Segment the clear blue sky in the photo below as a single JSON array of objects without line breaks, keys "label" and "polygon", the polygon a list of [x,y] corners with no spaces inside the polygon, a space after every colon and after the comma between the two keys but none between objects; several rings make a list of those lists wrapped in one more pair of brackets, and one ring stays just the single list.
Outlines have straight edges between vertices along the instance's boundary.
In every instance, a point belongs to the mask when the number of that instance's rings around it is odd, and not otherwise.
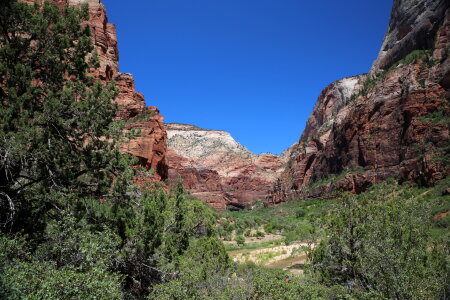
[{"label": "clear blue sky", "polygon": [[278,154],[298,140],[316,100],[322,89],[332,82],[341,78],[367,72],[378,54],[388,23],[393,0],[146,0],[104,0],[110,21],[117,26],[120,60],[120,71],[134,74],[137,90],[145,95],[147,105],[157,106],[165,117],[165,121],[192,124],[205,128],[228,131],[239,142],[255,153],[268,152]]}]

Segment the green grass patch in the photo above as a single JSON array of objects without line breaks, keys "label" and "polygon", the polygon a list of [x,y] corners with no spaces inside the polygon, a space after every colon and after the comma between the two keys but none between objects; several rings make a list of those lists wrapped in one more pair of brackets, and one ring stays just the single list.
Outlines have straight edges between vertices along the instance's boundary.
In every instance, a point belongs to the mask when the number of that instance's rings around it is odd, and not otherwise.
[{"label": "green grass patch", "polygon": [[431,123],[432,125],[436,125],[449,124],[450,122],[450,117],[447,115],[446,114],[444,109],[443,108],[434,112],[421,116],[420,119],[421,121]]}]

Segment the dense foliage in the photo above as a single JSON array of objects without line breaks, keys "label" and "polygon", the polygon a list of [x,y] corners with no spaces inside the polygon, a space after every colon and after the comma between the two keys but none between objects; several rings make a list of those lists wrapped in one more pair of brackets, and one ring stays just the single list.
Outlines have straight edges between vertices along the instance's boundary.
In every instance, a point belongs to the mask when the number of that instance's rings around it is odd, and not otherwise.
[{"label": "dense foliage", "polygon": [[220,237],[229,242],[234,231],[236,236],[235,240],[238,244],[243,245],[241,235],[247,237],[262,238],[269,234],[275,234],[283,236],[283,239],[274,242],[282,241],[287,244],[297,241],[310,241],[318,239],[322,233],[319,220],[328,213],[333,203],[327,200],[311,199],[301,201],[293,200],[276,207],[264,207],[261,203],[257,202],[252,210],[233,211],[217,214],[221,220],[217,230]]},{"label": "dense foliage", "polygon": [[391,299],[444,299],[449,296],[450,277],[448,236],[443,235],[436,239],[432,234],[432,223],[430,207],[436,206],[445,196],[441,195],[438,199],[431,199],[421,190],[399,186],[394,182],[386,182],[375,187],[365,193],[356,196],[345,194],[339,200],[336,210],[331,213],[326,220],[327,238],[323,239],[313,254],[312,261],[314,273],[321,282],[327,285],[339,284],[351,290],[353,294],[366,293],[373,293],[380,298]]},{"label": "dense foliage", "polygon": [[[250,276],[238,273],[241,279],[246,281],[252,290],[263,298],[299,299],[295,295],[304,295],[300,299],[447,299],[449,295],[450,261],[450,242],[447,222],[450,200],[447,190],[450,178],[438,182],[433,188],[424,188],[398,185],[394,180],[384,182],[359,195],[337,193],[333,200],[320,200],[292,201],[275,208],[257,208],[253,211],[233,212],[228,213],[228,224],[221,223],[223,228],[231,227],[235,230],[256,218],[259,222],[258,227],[277,228],[277,233],[284,235],[284,242],[301,241],[306,242],[311,241],[317,245],[310,253],[303,278],[293,277],[288,284],[276,280],[268,274],[276,274],[277,271],[254,268],[255,272]],[[230,249],[240,250],[270,247],[266,242]],[[254,275],[263,272],[268,279],[259,285],[254,282]],[[306,291],[315,293],[314,296],[305,296]],[[265,286],[270,286],[266,294],[262,293]],[[302,285],[302,289],[297,289],[296,284]],[[278,293],[285,296],[274,296]]]},{"label": "dense foliage", "polygon": [[129,175],[127,169],[128,161],[118,153],[112,140],[114,132],[111,127],[116,108],[110,103],[116,92],[113,85],[104,86],[87,75],[88,66],[95,66],[95,59],[85,59],[93,50],[88,27],[82,28],[79,21],[87,18],[87,6],[82,11],[68,6],[62,13],[57,7],[46,3],[42,8],[12,1],[3,1],[0,5],[0,98],[1,103],[0,118],[0,199],[1,203],[0,218],[4,228],[11,232],[23,231],[28,234],[35,235],[44,229],[48,213],[77,203],[74,199],[83,199],[92,197],[116,199],[123,191],[123,183]]},{"label": "dense foliage", "polygon": [[[30,5],[9,0],[0,2],[0,223],[0,299],[100,299],[143,298],[152,286],[180,276],[180,271],[186,263],[182,258],[186,251],[193,251],[204,238],[215,246],[213,225],[214,219],[210,208],[189,196],[178,183],[170,192],[156,187],[152,190],[140,190],[131,182],[134,172],[130,166],[134,159],[119,152],[116,145],[121,131],[120,123],[114,121],[116,108],[111,102],[117,94],[113,82],[106,85],[89,75],[89,71],[98,66],[97,57],[91,40],[89,27],[80,25],[88,16],[87,5],[80,9],[68,6],[62,9],[46,2],[42,5]],[[214,253],[228,259],[223,247],[218,247]],[[204,258],[200,257],[195,262],[201,266]]]}]

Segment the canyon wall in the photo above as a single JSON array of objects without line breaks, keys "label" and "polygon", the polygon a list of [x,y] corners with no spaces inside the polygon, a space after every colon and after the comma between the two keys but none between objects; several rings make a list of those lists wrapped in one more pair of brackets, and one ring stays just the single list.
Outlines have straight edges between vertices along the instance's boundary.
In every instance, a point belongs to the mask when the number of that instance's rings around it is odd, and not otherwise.
[{"label": "canyon wall", "polygon": [[152,169],[156,172],[146,181],[153,182],[167,179],[168,173],[168,167],[166,158],[167,146],[167,134],[163,122],[163,117],[155,106],[147,107],[143,95],[135,91],[134,80],[131,74],[119,72],[118,63],[119,59],[115,26],[108,21],[104,5],[99,0],[68,0],[70,5],[76,5],[87,1],[89,5],[89,13],[90,17],[88,23],[91,28],[93,39],[100,61],[100,67],[98,71],[98,77],[106,82],[114,80],[119,91],[119,94],[115,100],[119,108],[118,119],[126,120],[125,131],[133,131],[140,132],[138,136],[125,143],[122,143],[120,147],[123,152],[131,154],[139,158],[139,164],[148,169]]},{"label": "canyon wall", "polygon": [[401,182],[409,181],[430,185],[450,174],[449,116],[450,84],[450,2],[443,0],[395,0],[388,32],[384,40],[382,49],[369,74],[343,79],[331,84],[320,95],[298,144],[292,151],[286,168],[274,185],[267,202],[270,206],[298,197],[321,197],[337,189],[359,193],[373,184],[389,178],[396,178]]},{"label": "canyon wall", "polygon": [[250,206],[256,200],[265,198],[276,179],[283,169],[286,160],[275,155],[267,154],[256,155],[235,141],[229,133],[224,131],[208,130],[191,125],[177,124],[166,124],[168,135],[168,144],[169,178],[174,181],[181,177],[186,188],[190,190],[192,194],[217,209],[236,209]]},{"label": "canyon wall", "polygon": [[[126,132],[138,131],[139,135],[121,145],[121,150],[138,157],[140,165],[155,172],[136,178],[139,184],[183,177],[185,187],[198,197],[218,209],[249,207],[253,201],[266,197],[270,206],[297,197],[320,197],[336,189],[361,192],[373,184],[391,177],[397,178],[399,182],[414,181],[428,186],[449,174],[450,30],[450,3],[446,0],[394,0],[389,27],[378,57],[368,74],[338,80],[325,88],[319,97],[300,140],[281,156],[267,154],[255,155],[239,144],[227,132],[202,129],[191,125],[167,124],[168,133],[157,107],[146,107],[143,95],[136,92],[132,75],[119,72],[116,29],[108,20],[104,6],[99,0],[52,0],[59,5],[89,3],[89,19],[86,23],[92,30],[92,37],[101,62],[94,75],[105,82],[114,81],[120,93],[115,100],[119,108],[117,118],[124,121]],[[35,1],[22,0],[31,3]]]},{"label": "canyon wall", "polygon": [[[155,106],[147,107],[143,95],[136,92],[133,77],[131,74],[119,72],[119,55],[118,51],[116,29],[114,25],[108,22],[108,19],[104,5],[98,0],[52,0],[51,2],[61,7],[67,5],[73,5],[77,6],[86,3],[89,5],[89,20],[83,23],[91,28],[91,33],[94,46],[99,58],[100,67],[94,70],[93,75],[105,82],[114,81],[118,89],[119,93],[114,102],[118,104],[118,109],[117,119],[125,121],[125,132],[140,132],[139,135],[120,145],[121,151],[134,155],[139,159],[139,164],[144,167],[156,171],[149,177],[145,178],[144,182],[154,182],[167,179],[168,175],[168,169],[166,156],[167,148],[167,134],[163,122],[163,117]],[[35,0],[20,0],[32,4]],[[38,3],[43,3],[43,0],[39,0]],[[139,181],[144,180],[140,176]]]}]

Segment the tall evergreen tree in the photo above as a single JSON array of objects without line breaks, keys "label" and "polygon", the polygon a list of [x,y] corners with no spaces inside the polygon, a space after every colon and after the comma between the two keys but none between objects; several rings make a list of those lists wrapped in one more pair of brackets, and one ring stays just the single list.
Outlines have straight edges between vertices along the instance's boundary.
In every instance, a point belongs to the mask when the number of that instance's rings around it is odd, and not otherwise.
[{"label": "tall evergreen tree", "polygon": [[105,85],[88,75],[90,68],[98,67],[88,26],[81,26],[81,21],[88,19],[88,9],[86,5],[80,9],[68,6],[61,9],[47,2],[42,5],[30,5],[11,0],[0,2],[0,205],[1,230],[34,233],[41,231],[50,212],[59,210],[86,197],[110,199],[125,186],[118,183],[127,176],[127,163],[114,145],[114,123],[115,107],[111,101],[117,94],[113,84]]},{"label": "tall evergreen tree", "polygon": [[[190,265],[186,261],[199,265],[198,271],[207,274],[207,266],[217,266],[210,261],[217,256],[227,263],[228,258],[220,242],[213,237],[214,215],[205,204],[188,197],[180,182],[170,194],[162,189],[150,191],[139,190],[129,180],[133,175],[130,157],[120,153],[116,145],[122,128],[119,122],[115,122],[116,107],[111,103],[117,93],[113,83],[105,84],[95,79],[89,71],[99,66],[88,27],[80,24],[88,18],[88,6],[60,8],[48,2],[32,5],[11,0],[2,0],[0,7],[0,299],[141,299],[147,295],[152,286],[179,278]],[[198,255],[193,262],[186,253],[199,252],[202,248],[207,245],[211,256]]]}]

